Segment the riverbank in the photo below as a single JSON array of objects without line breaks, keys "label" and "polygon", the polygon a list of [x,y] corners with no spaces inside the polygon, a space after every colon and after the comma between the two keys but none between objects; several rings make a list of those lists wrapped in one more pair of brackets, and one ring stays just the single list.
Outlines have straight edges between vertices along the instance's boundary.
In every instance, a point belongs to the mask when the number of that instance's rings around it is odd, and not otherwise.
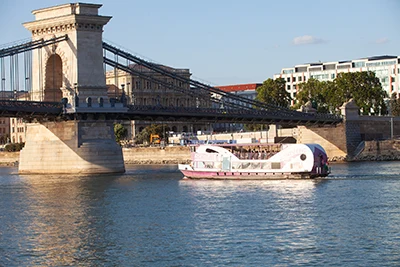
[{"label": "riverbank", "polygon": [[18,165],[19,157],[19,152],[5,152],[1,151],[0,154],[0,166],[16,166]]},{"label": "riverbank", "polygon": [[[123,148],[124,164],[138,164],[142,165],[149,164],[186,164],[190,163],[190,148],[183,146],[168,146],[164,148],[156,147],[143,147]],[[337,157],[329,158],[330,163],[331,162],[362,161],[396,161],[400,160],[400,140],[382,140],[378,141],[365,141],[360,148],[359,154],[350,160],[346,157]],[[19,159],[19,152],[0,152],[0,166],[17,166]]]},{"label": "riverbank", "polygon": [[[186,164],[190,163],[190,151],[189,147],[181,146],[175,146],[173,147],[167,147],[163,148],[157,147],[143,147],[123,148],[123,152],[124,160],[125,164],[138,164],[142,165],[149,164]],[[0,166],[17,166],[19,159],[19,152],[6,152],[2,151],[4,152],[0,152]]]},{"label": "riverbank", "polygon": [[180,164],[186,164],[190,163],[191,156],[189,147],[181,146],[173,146],[164,148],[156,147],[143,147],[123,148],[123,152],[124,160],[125,164]]}]

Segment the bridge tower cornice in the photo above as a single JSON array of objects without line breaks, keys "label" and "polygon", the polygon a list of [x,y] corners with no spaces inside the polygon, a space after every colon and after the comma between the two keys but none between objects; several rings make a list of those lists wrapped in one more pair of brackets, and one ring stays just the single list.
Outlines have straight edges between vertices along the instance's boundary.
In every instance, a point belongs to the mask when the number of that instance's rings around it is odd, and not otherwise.
[{"label": "bridge tower cornice", "polygon": [[98,15],[98,10],[102,5],[95,4],[75,3],[52,7],[36,10],[32,12],[35,16],[35,21],[23,23],[24,27],[31,31],[33,37],[34,36],[53,35],[57,33],[64,33],[72,31],[93,31],[102,32],[104,27],[112,17],[110,16],[102,16]]},{"label": "bridge tower cornice", "polygon": [[102,5],[98,4],[72,3],[31,11],[35,16],[35,21],[22,24],[32,33],[32,39],[48,39],[67,34],[69,40],[55,44],[51,47],[46,47],[33,55],[33,70],[40,70],[43,74],[33,77],[32,95],[34,100],[41,101],[60,101],[61,97],[67,98],[71,112],[76,112],[80,109],[96,106],[100,100],[103,107],[107,107],[112,105],[108,99],[106,82],[103,65],[102,34],[103,28],[112,17],[99,15],[98,10]]}]

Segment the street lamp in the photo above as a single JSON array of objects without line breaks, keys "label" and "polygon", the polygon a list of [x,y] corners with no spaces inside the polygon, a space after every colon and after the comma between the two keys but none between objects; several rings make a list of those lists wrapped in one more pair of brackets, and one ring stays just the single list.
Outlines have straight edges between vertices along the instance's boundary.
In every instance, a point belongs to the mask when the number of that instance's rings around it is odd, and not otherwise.
[{"label": "street lamp", "polygon": [[75,107],[79,107],[79,99],[77,95],[77,83],[74,83],[74,103]]},{"label": "street lamp", "polygon": [[391,139],[393,139],[394,134],[393,131],[394,133],[393,124],[393,116],[391,116],[390,119],[391,133]]}]

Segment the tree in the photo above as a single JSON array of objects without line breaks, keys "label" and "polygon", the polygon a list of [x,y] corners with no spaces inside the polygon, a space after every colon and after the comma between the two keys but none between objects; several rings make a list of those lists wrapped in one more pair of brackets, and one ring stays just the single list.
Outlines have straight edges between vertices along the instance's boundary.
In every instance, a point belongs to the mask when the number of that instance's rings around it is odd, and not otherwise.
[{"label": "tree", "polygon": [[10,152],[14,152],[22,150],[25,144],[26,143],[10,143],[5,146],[5,151]]},{"label": "tree", "polygon": [[335,81],[335,88],[336,92],[334,98],[337,103],[339,99],[343,103],[348,101],[352,98],[360,109],[362,113],[366,115],[371,113],[371,111],[376,114],[387,114],[387,107],[385,103],[385,98],[387,98],[387,93],[383,89],[379,80],[372,71],[364,71],[362,72],[357,72],[339,73]]},{"label": "tree", "polygon": [[[261,86],[256,89],[257,93],[256,100],[264,103],[271,104],[283,107],[289,108],[292,99],[290,95],[286,90],[286,81],[282,78],[278,78],[274,80],[270,78],[265,80]],[[260,124],[245,124],[245,129],[249,131],[259,131],[267,128],[267,126]]]},{"label": "tree", "polygon": [[261,102],[274,104],[283,107],[289,107],[292,99],[291,99],[290,95],[286,90],[285,85],[286,87],[286,83],[283,78],[279,78],[274,80],[270,78],[263,82],[262,86],[259,87],[255,90],[257,90],[257,94],[256,99]]},{"label": "tree", "polygon": [[339,108],[346,102],[353,99],[364,115],[372,112],[376,114],[387,114],[387,107],[385,103],[386,93],[383,89],[378,78],[375,77],[375,72],[367,71],[364,72],[340,73],[334,81],[318,81],[311,78],[306,82],[299,85],[299,91],[296,96],[296,103],[295,107],[297,108],[309,101],[312,101],[318,112],[328,112],[332,113],[339,112]]},{"label": "tree", "polygon": [[165,139],[165,135],[163,131],[167,128],[163,129],[163,125],[159,124],[153,124],[151,125],[146,127],[139,133],[135,136],[135,142],[138,143],[142,144],[145,142],[149,142],[150,136],[151,134],[155,134],[159,135],[162,139]]},{"label": "tree", "polygon": [[316,79],[311,78],[306,82],[299,84],[299,90],[295,98],[297,103],[294,105],[294,109],[298,109],[309,101],[312,103],[312,107],[316,109],[320,113],[327,113],[330,111],[330,107],[328,101],[329,96],[328,91],[332,86],[332,82],[328,82],[316,80]]},{"label": "tree", "polygon": [[114,131],[115,137],[117,142],[120,143],[122,139],[126,137],[128,132],[127,129],[121,124],[117,123],[115,124],[114,125]]},{"label": "tree", "polygon": [[398,98],[396,93],[393,93],[390,100],[389,104],[390,106],[390,115],[395,116],[400,116],[400,99]]},{"label": "tree", "polygon": [[0,144],[7,144],[5,143],[9,142],[9,135],[7,134],[0,136]]}]

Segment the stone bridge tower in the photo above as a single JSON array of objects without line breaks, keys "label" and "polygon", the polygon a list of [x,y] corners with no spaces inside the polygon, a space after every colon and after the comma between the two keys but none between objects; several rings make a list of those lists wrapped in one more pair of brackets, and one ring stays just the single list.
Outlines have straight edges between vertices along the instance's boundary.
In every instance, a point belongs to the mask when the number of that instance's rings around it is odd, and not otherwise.
[{"label": "stone bridge tower", "polygon": [[52,46],[48,46],[34,51],[32,63],[34,72],[32,79],[32,100],[41,101],[60,101],[63,96],[67,98],[72,107],[85,107],[89,96],[94,105],[102,98],[104,105],[108,103],[103,62],[102,37],[103,27],[112,17],[98,15],[98,10],[102,5],[97,4],[71,3],[47,8],[39,9],[32,12],[35,16],[35,21],[22,24],[32,33],[32,40],[46,39],[68,35],[68,39]]},{"label": "stone bridge tower", "polygon": [[[68,35],[68,40],[33,51],[32,100],[59,102],[63,98],[68,98],[66,113],[77,114],[74,120],[56,122],[46,121],[39,123],[28,123],[26,129],[26,145],[20,153],[19,172],[24,173],[120,173],[125,171],[122,150],[115,140],[113,121],[107,120],[105,114],[112,112],[123,112],[125,107],[110,102],[107,96],[107,91],[103,61],[102,37],[103,27],[112,17],[98,15],[98,9],[102,6],[97,4],[73,3],[33,11],[36,21],[24,23],[25,27],[31,31],[34,40],[47,39]],[[79,116],[79,113],[95,115],[99,116]]]}]

